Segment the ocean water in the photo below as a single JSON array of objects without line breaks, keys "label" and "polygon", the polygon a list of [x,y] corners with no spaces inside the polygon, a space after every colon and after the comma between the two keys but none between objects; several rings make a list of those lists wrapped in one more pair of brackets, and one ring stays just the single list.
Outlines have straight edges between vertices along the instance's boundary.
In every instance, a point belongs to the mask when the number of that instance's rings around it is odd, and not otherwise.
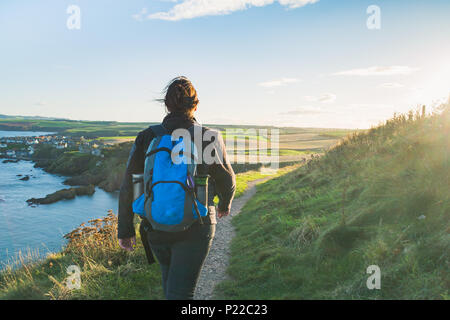
[{"label": "ocean water", "polygon": [[[70,186],[63,185],[65,177],[47,173],[41,169],[33,167],[34,163],[30,161],[20,161],[16,163],[3,163],[0,158],[0,269],[20,252],[31,250],[44,255],[49,252],[59,251],[65,242],[64,235],[88,220],[105,216],[110,208],[116,213],[117,211],[118,193],[108,193],[98,188],[92,196],[81,196],[71,200],[63,200],[53,204],[31,207],[26,203],[26,199],[44,197],[48,194]],[[19,175],[29,175],[30,179],[26,181],[21,181]],[[10,131],[6,133],[0,130],[0,136],[12,136]],[[21,132],[22,137],[28,133]]]},{"label": "ocean water", "polygon": [[42,132],[24,131],[0,131],[0,138],[7,137],[21,137],[36,136],[54,134],[51,132]]}]

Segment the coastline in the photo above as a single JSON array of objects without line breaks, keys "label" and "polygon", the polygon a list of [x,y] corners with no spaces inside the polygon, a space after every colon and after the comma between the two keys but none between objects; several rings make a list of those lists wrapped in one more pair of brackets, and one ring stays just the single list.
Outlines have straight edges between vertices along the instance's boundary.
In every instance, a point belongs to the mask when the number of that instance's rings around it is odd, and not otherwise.
[{"label": "coastline", "polygon": [[[82,223],[92,219],[103,217],[109,209],[116,211],[117,207],[117,194],[114,190],[108,191],[92,186],[74,186],[68,189],[84,188],[87,195],[81,195],[85,192],[78,192],[75,198],[68,197],[45,205],[28,205],[27,199],[46,197],[68,188],[63,183],[72,176],[56,172],[52,172],[39,166],[33,158],[19,159],[2,156],[0,160],[1,171],[0,192],[0,234],[0,270],[22,258],[30,257],[34,260],[42,260],[48,253],[61,251],[67,243],[62,236]],[[8,163],[2,162],[9,159]]]}]

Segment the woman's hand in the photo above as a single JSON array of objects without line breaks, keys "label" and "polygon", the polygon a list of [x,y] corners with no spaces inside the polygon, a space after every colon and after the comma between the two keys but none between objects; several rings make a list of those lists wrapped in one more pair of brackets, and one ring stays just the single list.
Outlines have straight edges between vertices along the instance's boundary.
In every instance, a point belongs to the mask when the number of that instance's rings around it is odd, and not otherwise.
[{"label": "woman's hand", "polygon": [[119,240],[119,246],[123,249],[129,251],[133,251],[136,244],[136,237],[134,236],[130,238],[120,239]]},{"label": "woman's hand", "polygon": [[221,218],[225,216],[228,216],[230,214],[230,210],[223,211],[219,210],[218,211],[218,217]]}]

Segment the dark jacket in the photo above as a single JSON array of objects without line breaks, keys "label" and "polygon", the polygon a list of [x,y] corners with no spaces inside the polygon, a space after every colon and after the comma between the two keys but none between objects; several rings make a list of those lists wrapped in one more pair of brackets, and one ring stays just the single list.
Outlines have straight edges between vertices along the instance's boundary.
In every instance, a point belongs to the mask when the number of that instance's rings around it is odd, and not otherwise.
[{"label": "dark jacket", "polygon": [[[151,129],[147,128],[139,133],[130,152],[126,170],[122,185],[120,190],[119,201],[118,230],[118,239],[129,238],[135,235],[135,230],[133,222],[134,214],[132,210],[133,193],[132,180],[132,174],[140,173],[144,173],[145,154],[151,141],[155,136]],[[214,144],[215,152],[223,155],[223,160],[219,163],[198,165],[200,171],[210,175],[209,186],[208,190],[209,194],[209,203],[212,203],[215,194],[219,199],[218,208],[222,211],[229,210],[235,191],[235,176],[232,168],[227,158],[224,144],[220,134],[217,133],[218,140]],[[189,118],[183,114],[171,113],[164,118],[162,123],[169,133],[176,129],[181,128],[189,129],[193,124],[198,124],[194,118]],[[215,210],[210,210],[210,214],[209,219],[212,224],[216,223],[215,214]],[[203,132],[211,129],[203,127]]]}]

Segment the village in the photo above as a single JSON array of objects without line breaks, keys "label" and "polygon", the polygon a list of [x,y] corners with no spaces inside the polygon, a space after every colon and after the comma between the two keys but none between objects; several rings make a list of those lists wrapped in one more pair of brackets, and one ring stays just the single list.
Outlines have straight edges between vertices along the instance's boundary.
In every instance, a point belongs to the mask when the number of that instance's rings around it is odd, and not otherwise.
[{"label": "village", "polygon": [[70,151],[74,151],[78,150],[80,153],[91,154],[99,157],[103,157],[102,150],[105,145],[101,140],[86,139],[82,136],[80,137],[76,137],[56,135],[42,135],[40,136],[16,137],[6,137],[0,138],[0,158],[13,159],[24,159],[22,160],[32,159],[33,155],[38,147],[42,145],[49,145],[55,148]]}]

